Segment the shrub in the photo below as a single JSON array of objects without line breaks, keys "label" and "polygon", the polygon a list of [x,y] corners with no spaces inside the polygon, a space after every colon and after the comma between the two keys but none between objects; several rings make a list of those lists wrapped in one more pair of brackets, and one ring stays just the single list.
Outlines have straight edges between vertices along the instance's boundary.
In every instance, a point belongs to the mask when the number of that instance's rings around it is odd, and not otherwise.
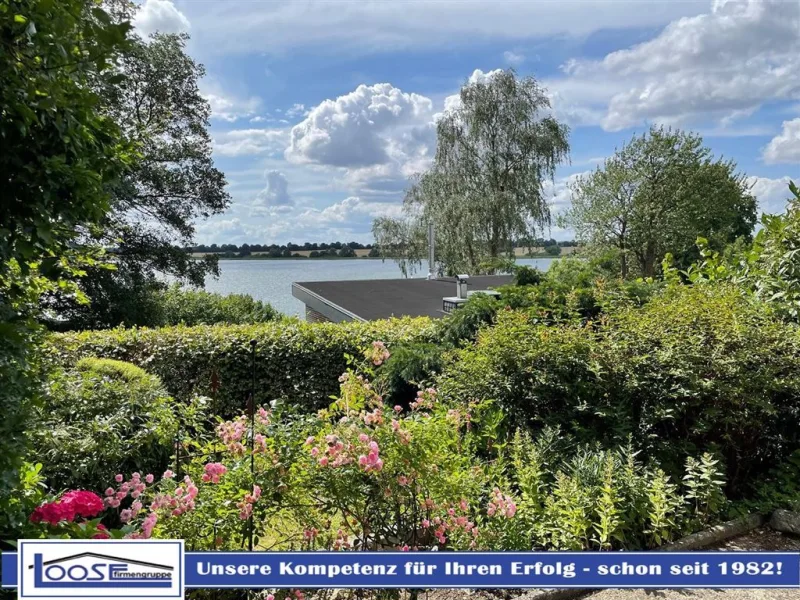
[{"label": "shrub", "polygon": [[280,319],[280,314],[267,303],[255,300],[250,295],[236,294],[223,295],[195,289],[186,289],[177,284],[168,287],[160,281],[122,275],[115,271],[97,270],[82,282],[92,302],[85,304],[78,303],[72,296],[49,295],[44,305],[48,310],[47,327],[52,331],[72,331],[106,329],[118,326],[161,327],[181,324],[190,325],[223,323],[228,324],[258,323]]},{"label": "shrub", "polygon": [[72,370],[57,370],[51,375],[44,405],[32,421],[30,434],[33,458],[47,465],[45,472],[50,487],[55,489],[76,488],[104,489],[103,485],[119,471],[163,470],[168,464],[178,427],[177,406],[156,377],[131,364],[108,359],[84,358]]},{"label": "shrub", "polygon": [[390,357],[381,368],[377,379],[379,383],[386,391],[385,395],[387,401],[390,405],[405,404],[421,389],[441,370],[443,359],[441,346],[431,343],[408,343],[395,346]]},{"label": "shrub", "polygon": [[596,406],[602,398],[602,381],[595,364],[593,354],[596,350],[595,334],[591,329],[575,324],[548,326],[537,322],[527,313],[520,311],[500,311],[495,327],[481,329],[475,344],[456,351],[444,366],[436,385],[447,400],[458,401],[493,400],[501,406],[512,423],[537,430],[546,426],[562,427],[567,433],[575,433],[573,423],[597,432],[591,439],[601,439],[608,436],[609,430],[603,419],[595,419],[591,411],[581,408]]},{"label": "shrub", "polygon": [[161,317],[156,325],[163,326],[171,326],[181,324],[189,326],[204,324],[208,325],[220,323],[229,324],[239,324],[258,323],[276,320],[280,315],[270,304],[255,300],[249,295],[236,294],[222,295],[201,290],[185,290],[176,284],[159,293],[158,303],[160,307]]},{"label": "shrub", "polygon": [[577,447],[554,431],[546,431],[536,440],[519,432],[510,445],[500,438],[487,445],[484,424],[474,415],[491,413],[490,403],[445,403],[435,388],[420,390],[406,408],[386,404],[382,389],[371,377],[390,354],[381,342],[374,342],[341,376],[339,393],[332,405],[313,416],[293,414],[280,405],[274,412],[263,408],[216,425],[216,437],[198,448],[181,473],[116,475],[105,492],[105,526],[123,525],[120,530],[99,529],[100,521],[81,521],[98,513],[99,498],[87,492],[70,492],[34,510],[34,519],[42,522],[41,534],[92,537],[96,535],[185,539],[190,549],[242,549],[254,535],[254,547],[266,549],[311,550],[442,549],[607,549],[651,547],[708,523],[722,509],[721,480],[714,460],[709,456],[687,460],[687,474],[678,485],[655,466],[646,468],[630,449],[605,450],[595,447]]},{"label": "shrub", "polygon": [[464,305],[457,309],[450,315],[441,320],[438,324],[439,333],[438,338],[444,345],[455,346],[465,340],[472,340],[479,329],[494,322],[497,311],[502,307],[502,301],[485,294],[474,294]]},{"label": "shrub", "polygon": [[523,265],[522,266],[518,266],[513,270],[514,276],[514,284],[520,286],[531,285],[535,285],[540,283],[544,277],[543,273],[536,268]]},{"label": "shrub", "polygon": [[543,274],[524,266],[515,268],[515,285],[498,287],[501,297],[496,299],[482,295],[475,295],[463,306],[441,321],[439,339],[447,345],[452,346],[473,341],[480,328],[494,323],[500,309],[524,310],[537,322],[552,324],[566,321],[585,322],[597,318],[605,311],[621,305],[641,306],[661,287],[660,283],[647,280],[623,281],[615,276],[603,257],[590,260],[566,258],[553,263],[548,271]]},{"label": "shrub", "polygon": [[800,338],[797,327],[774,319],[769,308],[735,286],[720,283],[715,285],[672,286],[640,310],[626,308],[613,315],[606,326],[602,344],[603,361],[608,367],[608,377],[618,381],[617,419],[629,421],[632,432],[648,452],[669,463],[676,454],[692,454],[710,449],[722,456],[728,470],[733,490],[775,460],[780,460],[800,446],[800,373],[797,368],[800,357]]},{"label": "shrub", "polygon": [[437,384],[445,398],[497,400],[514,420],[538,428],[547,425],[559,426],[583,440],[622,443],[630,434],[645,456],[657,457],[670,473],[677,474],[686,456],[708,451],[718,453],[728,469],[730,491],[741,492],[741,484],[754,472],[800,447],[800,375],[796,367],[800,358],[800,338],[795,326],[771,318],[769,309],[733,286],[721,285],[671,286],[643,307],[619,306],[594,326],[569,323],[545,327],[525,312],[501,312],[494,327],[481,330],[475,345],[458,350],[445,366]]},{"label": "shrub", "polygon": [[213,398],[211,410],[227,417],[238,414],[244,406],[252,385],[251,340],[256,340],[255,398],[258,404],[266,404],[276,399],[289,399],[307,411],[321,408],[337,389],[337,379],[346,367],[345,354],[353,354],[372,339],[383,339],[391,347],[394,343],[414,341],[432,341],[434,334],[433,322],[428,319],[405,319],[361,323],[355,322],[342,324],[289,321],[249,325],[174,327],[158,329],[120,329],[50,335],[48,346],[50,360],[58,366],[69,367],[85,356],[103,356],[133,363],[158,376],[170,394],[177,398],[189,398],[197,394]]}]

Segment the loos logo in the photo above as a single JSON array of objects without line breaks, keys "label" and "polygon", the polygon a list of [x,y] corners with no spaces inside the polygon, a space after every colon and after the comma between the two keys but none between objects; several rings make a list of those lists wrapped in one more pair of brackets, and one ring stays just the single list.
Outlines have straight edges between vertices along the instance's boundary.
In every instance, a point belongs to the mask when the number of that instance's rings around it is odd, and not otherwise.
[{"label": "loos logo", "polygon": [[52,541],[24,540],[19,543],[19,599],[36,598],[40,600],[83,597],[96,599],[109,598],[183,598],[183,541],[115,540],[86,542],[66,540]]}]

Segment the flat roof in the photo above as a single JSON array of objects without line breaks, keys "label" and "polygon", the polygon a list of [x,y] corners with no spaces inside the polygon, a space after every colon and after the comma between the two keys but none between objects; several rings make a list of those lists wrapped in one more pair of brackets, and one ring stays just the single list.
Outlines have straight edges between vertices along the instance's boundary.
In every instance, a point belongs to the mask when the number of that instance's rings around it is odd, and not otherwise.
[{"label": "flat roof", "polygon": [[[456,278],[442,278],[433,280],[421,279],[396,279],[296,282],[292,284],[292,295],[334,322],[353,320],[365,321],[405,316],[418,316],[441,317],[445,314],[442,310],[442,298],[456,295]],[[469,277],[468,291],[484,290],[512,283],[513,276],[508,275]]]}]

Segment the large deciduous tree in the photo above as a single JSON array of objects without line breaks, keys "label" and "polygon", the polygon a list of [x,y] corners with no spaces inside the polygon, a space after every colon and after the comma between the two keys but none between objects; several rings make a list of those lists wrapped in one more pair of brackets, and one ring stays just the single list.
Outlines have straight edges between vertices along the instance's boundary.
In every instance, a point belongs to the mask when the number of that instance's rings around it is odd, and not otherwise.
[{"label": "large deciduous tree", "polygon": [[373,233],[382,255],[397,259],[404,274],[414,270],[427,254],[426,234],[427,224],[433,221],[436,231],[437,269],[443,273],[480,272],[503,256],[512,257],[514,239],[530,237],[550,223],[550,211],[542,183],[553,178],[556,166],[568,157],[568,129],[549,114],[550,104],[544,89],[531,77],[519,79],[512,70],[494,73],[484,81],[467,83],[460,91],[460,101],[457,107],[446,112],[437,123],[437,150],[432,167],[414,181],[404,199],[404,216],[400,219],[378,218],[373,225]]},{"label": "large deciduous tree", "polygon": [[672,253],[680,266],[686,266],[697,258],[696,239],[704,236],[713,248],[721,248],[740,237],[749,240],[756,221],[756,202],[743,175],[737,173],[735,163],[714,158],[699,135],[678,130],[652,127],[648,133],[634,138],[588,176],[580,177],[572,187],[572,206],[560,221],[562,225],[574,228],[578,239],[594,250],[616,249],[619,253],[622,276],[636,275],[653,276],[666,253]]},{"label": "large deciduous tree", "polygon": [[[145,40],[134,36],[117,69],[125,78],[121,85],[110,85],[100,82],[99,90],[109,107],[109,116],[119,123],[126,136],[138,146],[141,158],[120,182],[111,189],[111,209],[106,216],[102,227],[94,232],[93,243],[109,248],[116,270],[92,269],[80,283],[92,302],[88,307],[62,298],[57,307],[71,327],[88,328],[114,326],[120,324],[149,324],[149,305],[153,298],[151,291],[163,286],[159,273],[202,287],[206,274],[217,272],[216,256],[210,256],[204,260],[193,260],[187,249],[194,246],[195,221],[222,212],[230,202],[223,173],[214,167],[209,127],[210,107],[197,86],[205,70],[185,53],[187,34],[156,34]],[[117,3],[123,13],[126,3]]]},{"label": "large deciduous tree", "polygon": [[24,455],[26,419],[37,390],[38,299],[42,292],[56,287],[64,288],[80,266],[94,259],[75,243],[77,236],[100,223],[110,204],[108,188],[116,182],[134,157],[130,146],[94,88],[98,82],[111,86],[120,82],[112,67],[125,47],[129,22],[115,22],[97,3],[86,0],[0,0],[0,408],[0,539],[14,538],[27,517],[10,494],[19,484],[18,469]]}]

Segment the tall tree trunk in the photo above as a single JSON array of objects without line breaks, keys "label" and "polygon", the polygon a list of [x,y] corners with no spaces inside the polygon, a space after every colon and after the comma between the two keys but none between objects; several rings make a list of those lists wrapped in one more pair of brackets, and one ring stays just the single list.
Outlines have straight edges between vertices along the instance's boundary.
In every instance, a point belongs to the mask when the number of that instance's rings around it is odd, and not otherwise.
[{"label": "tall tree trunk", "polygon": [[620,265],[621,267],[621,276],[623,280],[627,278],[628,271],[627,256],[627,251],[624,246],[621,249]]}]

